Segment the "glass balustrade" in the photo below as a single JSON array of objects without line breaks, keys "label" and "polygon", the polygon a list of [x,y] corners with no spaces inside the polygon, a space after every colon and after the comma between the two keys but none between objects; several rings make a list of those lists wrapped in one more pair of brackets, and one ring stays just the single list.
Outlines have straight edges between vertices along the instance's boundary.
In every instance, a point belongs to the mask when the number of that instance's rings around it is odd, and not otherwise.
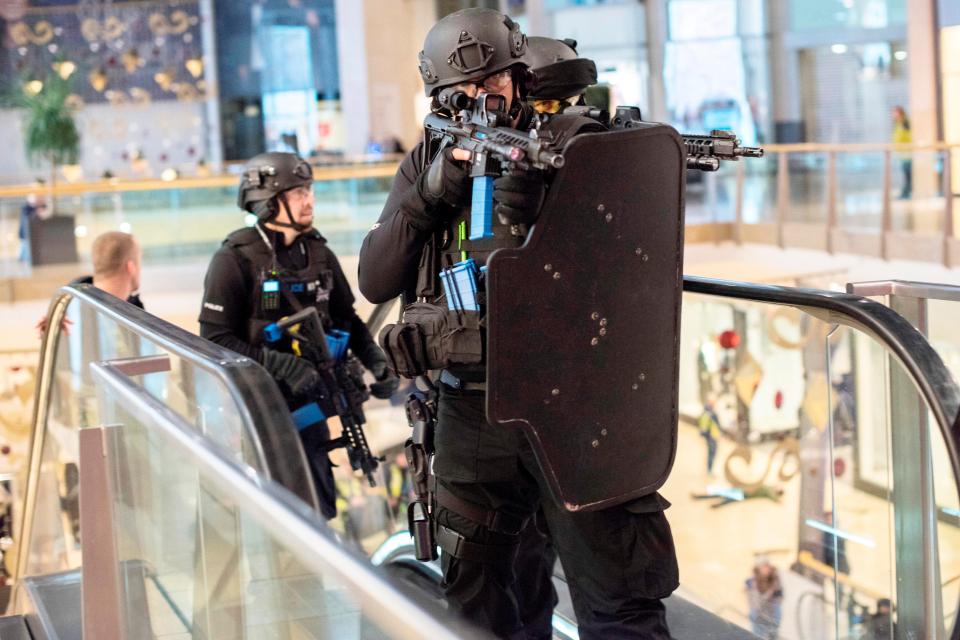
[{"label": "glass balustrade", "polygon": [[[196,435],[195,427],[142,389],[138,381],[124,375],[117,363],[95,366],[100,414],[105,425],[104,463],[109,489],[102,514],[112,530],[112,569],[120,576],[119,605],[126,637],[185,638],[351,639],[430,638],[443,639],[478,637],[435,607],[428,612],[396,591],[363,560],[342,549],[319,517],[285,490],[263,479],[254,484],[246,467],[237,464],[232,452]],[[94,565],[84,565],[84,571],[104,571],[103,556],[85,555]],[[109,597],[109,592],[85,583],[84,588],[93,590],[89,598]]]},{"label": "glass balustrade", "polygon": [[[888,598],[905,629],[923,629],[924,606],[933,606],[941,631],[954,625],[960,568],[960,530],[957,518],[957,482],[941,435],[902,367],[879,342],[859,330],[824,322],[794,308],[687,294],[684,298],[680,396],[681,420],[676,464],[662,492],[674,505],[668,512],[674,528],[681,569],[681,595],[758,633],[776,628],[780,638],[859,638],[882,623],[875,615],[879,603]],[[933,501],[937,515],[923,531],[921,498]],[[779,585],[766,595],[755,586],[771,582],[774,574]]]},{"label": "glass balustrade", "polygon": [[[804,225],[827,225],[848,233],[840,249],[876,255],[881,231],[900,233],[898,245],[915,236],[920,242],[903,250],[914,259],[936,259],[928,239],[956,233],[947,229],[945,217],[951,207],[955,218],[960,215],[960,189],[957,147],[917,147],[910,149],[879,145],[767,145],[765,157],[722,163],[719,172],[687,172],[686,224],[742,223],[741,241],[821,249],[827,246],[825,230]],[[62,185],[57,202],[57,213],[71,217],[79,257],[86,260],[94,237],[113,228],[134,232],[140,240],[148,263],[207,258],[228,233],[244,223],[244,214],[236,208],[237,176],[227,176],[178,180]],[[315,184],[315,223],[340,255],[354,255],[367,231],[379,215],[392,183],[396,164],[387,162],[318,169]],[[24,276],[30,268],[19,260],[21,244],[19,239],[20,211],[28,188],[0,188],[0,275]],[[777,224],[785,227],[772,233]]]},{"label": "glass balustrade", "polygon": [[[828,194],[827,175],[828,157],[826,153],[817,152],[788,153],[787,163],[789,190],[785,218],[787,222],[806,224],[827,224],[827,200]],[[744,216],[744,221],[749,222],[750,218]],[[775,201],[770,207],[776,207]]]},{"label": "glass balustrade", "polygon": [[890,200],[892,230],[923,235],[942,235],[944,228],[944,215],[947,203],[944,194],[944,165],[947,155],[947,151],[915,151],[906,153],[892,153],[890,158],[891,168]]},{"label": "glass balustrade", "polygon": [[[67,291],[53,307],[52,321],[60,323],[59,339],[48,339],[45,349],[46,371],[40,390],[40,422],[36,426],[30,482],[34,483],[35,504],[28,503],[28,549],[20,571],[32,575],[73,568],[79,565],[78,456],[78,430],[105,424],[97,405],[90,363],[108,359],[127,361],[142,389],[181,417],[208,440],[223,447],[243,463],[269,475],[263,434],[257,432],[256,417],[263,430],[289,431],[289,442],[296,442],[291,422],[277,390],[265,372],[243,359],[165,323],[91,288]],[[244,397],[228,367],[251,375],[251,380],[259,380],[257,397]],[[273,398],[281,410],[265,418],[264,403]],[[165,335],[149,328],[152,321],[172,333]],[[286,466],[295,467],[296,457]]]},{"label": "glass balustrade", "polygon": [[[238,177],[227,176],[206,181],[172,182],[153,181],[128,189],[122,185],[116,190],[92,184],[79,193],[70,192],[57,198],[57,215],[72,216],[77,249],[81,260],[88,258],[93,239],[103,232],[117,229],[134,233],[143,247],[145,262],[167,262],[192,258],[205,259],[214,252],[227,234],[245,223],[245,213],[236,206]],[[338,171],[336,179],[320,173],[314,184],[314,223],[322,232],[336,252],[349,255],[355,252],[367,230],[378,218],[390,188],[395,168],[391,163],[349,171]],[[18,263],[20,212],[25,197],[19,195],[15,197],[0,197],[0,261],[9,276],[25,272],[26,266]]]}]

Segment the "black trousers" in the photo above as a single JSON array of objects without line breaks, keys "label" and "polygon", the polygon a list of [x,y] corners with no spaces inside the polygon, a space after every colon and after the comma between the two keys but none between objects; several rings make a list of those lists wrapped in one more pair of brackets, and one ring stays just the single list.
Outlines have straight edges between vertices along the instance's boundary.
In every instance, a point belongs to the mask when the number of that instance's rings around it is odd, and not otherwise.
[{"label": "black trousers", "polygon": [[452,609],[472,622],[505,639],[551,638],[550,621],[556,598],[551,581],[553,556],[548,546],[551,539],[565,571],[582,639],[669,639],[662,600],[678,586],[678,571],[671,531],[663,511],[669,504],[657,494],[617,507],[588,513],[570,513],[553,502],[527,439],[518,428],[490,425],[485,418],[485,395],[481,392],[460,391],[441,384],[434,469],[438,481],[459,498],[488,509],[501,510],[514,517],[533,517],[541,507],[549,538],[537,529],[523,531],[519,537],[493,531],[440,505],[437,510],[437,523],[462,534],[468,542],[497,546],[503,552],[491,554],[491,561],[464,560],[443,552],[444,589]]},{"label": "black trousers", "polygon": [[331,438],[329,428],[325,419],[304,429],[299,432],[302,444],[315,484],[321,514],[329,520],[337,516],[336,503],[336,486],[328,451],[327,446]]}]

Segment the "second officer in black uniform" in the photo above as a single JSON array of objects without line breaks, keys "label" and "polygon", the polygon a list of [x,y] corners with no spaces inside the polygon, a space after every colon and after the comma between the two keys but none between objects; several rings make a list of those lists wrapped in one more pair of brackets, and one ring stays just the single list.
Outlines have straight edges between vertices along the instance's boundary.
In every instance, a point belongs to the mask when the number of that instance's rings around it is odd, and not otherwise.
[{"label": "second officer in black uniform", "polygon": [[[485,364],[470,354],[471,363],[452,363],[439,373],[440,392],[433,468],[436,478],[436,536],[443,553],[444,589],[453,610],[503,638],[551,638],[550,611],[554,602],[550,582],[551,566],[537,566],[537,557],[516,558],[526,553],[521,534],[541,504],[566,574],[582,638],[669,638],[662,599],[669,595],[679,583],[672,534],[663,512],[668,503],[656,493],[632,503],[600,511],[571,514],[553,502],[527,440],[519,429],[489,424],[485,414]],[[402,294],[406,303],[442,304],[438,271],[468,257],[482,264],[493,250],[522,243],[511,229],[535,222],[550,180],[537,171],[512,171],[492,182],[496,217],[492,237],[471,241],[460,231],[469,219],[468,155],[449,147],[439,149],[433,140],[425,140],[403,159],[381,217],[364,240],[360,257],[360,287],[367,298],[380,303]],[[482,91],[504,95],[514,129],[529,128],[533,116],[523,105],[526,38],[514,21],[494,10],[470,9],[447,16],[430,30],[419,58],[427,96],[435,98],[442,88],[455,87],[473,97]],[[540,133],[561,141],[581,132],[604,130],[594,119],[556,115]],[[519,590],[517,567],[537,575]]]},{"label": "second officer in black uniform", "polygon": [[[265,345],[264,327],[309,306],[316,307],[326,330],[338,329],[350,332],[349,347],[378,381],[371,385],[372,395],[387,399],[396,389],[399,381],[388,369],[386,359],[355,310],[353,293],[336,257],[321,234],[313,226],[313,174],[310,165],[296,154],[275,152],[258,155],[246,163],[239,190],[238,205],[258,218],[255,225],[232,232],[212,258],[205,278],[202,308],[199,318],[201,336],[257,361],[272,375],[287,398],[303,394],[320,381],[312,364],[293,353],[289,339]],[[325,423],[300,432],[324,515],[330,519],[336,514],[334,480],[325,445],[330,436]]]}]

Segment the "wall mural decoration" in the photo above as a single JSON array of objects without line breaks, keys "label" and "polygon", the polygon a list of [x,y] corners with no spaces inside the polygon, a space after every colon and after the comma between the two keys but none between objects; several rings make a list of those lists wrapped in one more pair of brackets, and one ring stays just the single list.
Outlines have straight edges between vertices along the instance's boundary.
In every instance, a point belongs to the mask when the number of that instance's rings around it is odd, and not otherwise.
[{"label": "wall mural decoration", "polygon": [[0,80],[5,84],[41,79],[52,69],[65,78],[75,74],[73,84],[76,100],[85,103],[144,103],[160,100],[192,101],[205,99],[206,92],[201,44],[201,17],[197,0],[169,0],[153,2],[115,2],[111,0],[81,0],[77,3],[30,8],[24,0],[0,0],[0,16],[7,20],[0,69]]},{"label": "wall mural decoration", "polygon": [[40,20],[33,25],[20,21],[9,25],[8,30],[9,35],[14,45],[18,47],[23,47],[27,45],[47,45],[54,37],[54,30],[52,25],[46,20]]},{"label": "wall mural decoration", "polygon": [[[768,455],[765,467],[761,473],[751,478],[749,474],[754,455],[754,451],[749,445],[741,444],[728,456],[724,463],[724,476],[731,486],[742,489],[746,493],[757,492],[769,482],[775,486],[784,484],[793,478],[799,471],[800,466],[799,453],[799,443],[796,438],[788,436],[780,441]],[[773,470],[775,478],[769,478]]]}]

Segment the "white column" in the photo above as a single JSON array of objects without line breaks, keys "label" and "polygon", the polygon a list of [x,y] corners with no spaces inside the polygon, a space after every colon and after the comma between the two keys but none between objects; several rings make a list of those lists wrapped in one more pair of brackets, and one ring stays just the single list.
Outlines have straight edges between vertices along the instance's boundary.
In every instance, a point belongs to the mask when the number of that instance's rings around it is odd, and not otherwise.
[{"label": "white column", "polygon": [[643,114],[643,120],[663,122],[667,121],[668,116],[664,78],[664,66],[665,48],[668,38],[668,13],[667,0],[646,0],[645,5],[646,38],[647,42],[649,77],[649,85],[648,90],[650,110],[650,114]]},{"label": "white column", "polygon": [[913,142],[918,143],[932,143],[941,139],[937,114],[938,107],[937,84],[938,64],[936,43],[938,34],[936,19],[935,0],[907,0],[907,42],[910,104],[909,111]]},{"label": "white column", "polygon": [[201,23],[202,57],[204,69],[204,79],[206,84],[205,97],[206,137],[206,157],[207,165],[213,173],[221,173],[223,166],[223,150],[219,96],[218,74],[215,29],[215,20],[213,0],[200,0],[199,4]]},{"label": "white column", "polygon": [[789,29],[789,4],[784,2],[771,2],[766,5],[768,12],[768,28],[770,36],[770,64],[772,103],[772,122],[774,129],[771,133],[774,142],[782,142],[776,136],[777,124],[796,123],[802,122],[802,103],[800,95],[801,84],[799,64],[799,53],[797,49],[786,47],[786,34]]},{"label": "white column", "polygon": [[350,154],[360,154],[365,151],[370,132],[368,77],[366,47],[366,32],[364,19],[366,0],[335,0],[335,10],[340,102],[345,129],[345,153]]},{"label": "white column", "polygon": [[[908,112],[911,126],[912,142],[921,144],[933,143],[942,139],[938,114],[938,88],[939,62],[937,54],[937,37],[939,33],[937,26],[935,0],[907,0],[907,39],[909,86],[909,105]],[[914,154],[912,166],[914,197],[923,198],[936,194],[939,189],[939,179],[933,158],[930,154]]]}]

